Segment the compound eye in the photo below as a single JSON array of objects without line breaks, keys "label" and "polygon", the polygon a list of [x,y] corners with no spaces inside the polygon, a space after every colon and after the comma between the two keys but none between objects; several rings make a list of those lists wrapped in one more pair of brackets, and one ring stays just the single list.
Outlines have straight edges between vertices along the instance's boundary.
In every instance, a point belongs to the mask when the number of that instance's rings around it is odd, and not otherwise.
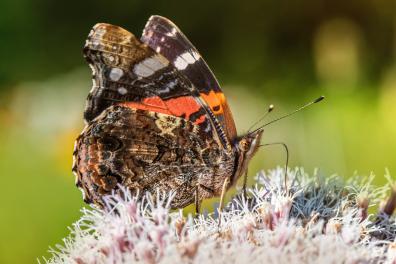
[{"label": "compound eye", "polygon": [[240,144],[240,149],[243,150],[247,150],[249,146],[249,145],[246,139],[244,139],[240,141],[239,146]]}]

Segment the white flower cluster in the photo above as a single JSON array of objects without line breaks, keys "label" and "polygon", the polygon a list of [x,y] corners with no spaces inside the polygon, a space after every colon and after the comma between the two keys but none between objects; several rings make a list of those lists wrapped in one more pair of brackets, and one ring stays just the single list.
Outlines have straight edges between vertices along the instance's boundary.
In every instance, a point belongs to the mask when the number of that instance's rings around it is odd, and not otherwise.
[{"label": "white flower cluster", "polygon": [[[82,209],[83,215],[79,221],[74,224],[69,237],[64,239],[64,245],[57,245],[55,249],[51,249],[52,257],[46,263],[196,263],[354,263],[396,263],[396,221],[391,215],[396,204],[394,187],[390,199],[384,199],[389,187],[374,189],[371,184],[372,177],[362,180],[355,179],[345,183],[338,177],[322,177],[316,174],[310,177],[300,168],[288,171],[287,189],[284,185],[284,169],[277,168],[266,173],[261,173],[257,176],[254,188],[250,189],[248,197],[238,194],[221,213],[184,217],[181,211],[168,210],[172,195],[158,193],[154,195],[147,194],[141,199],[130,196],[125,189],[123,198],[116,195],[106,197],[106,210]],[[369,207],[379,203],[385,201],[380,207],[378,214],[369,214]]]}]

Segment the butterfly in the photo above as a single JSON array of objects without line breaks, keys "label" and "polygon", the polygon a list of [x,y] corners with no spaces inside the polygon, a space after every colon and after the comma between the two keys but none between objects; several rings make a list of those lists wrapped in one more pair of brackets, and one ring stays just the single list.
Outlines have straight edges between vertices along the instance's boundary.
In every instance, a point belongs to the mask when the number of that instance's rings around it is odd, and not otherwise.
[{"label": "butterfly", "polygon": [[197,209],[203,199],[221,196],[247,171],[248,164],[258,148],[264,129],[258,129],[238,137],[230,108],[217,80],[197,50],[180,30],[169,20],[160,16],[152,16],[148,21],[140,39],[121,27],[103,23],[96,24],[90,32],[83,51],[86,60],[92,70],[93,86],[87,98],[84,114],[86,125],[76,141],[73,156],[73,171],[76,176],[76,185],[82,190],[85,202],[104,207],[103,196],[117,190],[122,185],[133,193],[151,192],[155,195],[156,190],[175,193],[171,203],[171,208],[182,208],[195,202]]}]

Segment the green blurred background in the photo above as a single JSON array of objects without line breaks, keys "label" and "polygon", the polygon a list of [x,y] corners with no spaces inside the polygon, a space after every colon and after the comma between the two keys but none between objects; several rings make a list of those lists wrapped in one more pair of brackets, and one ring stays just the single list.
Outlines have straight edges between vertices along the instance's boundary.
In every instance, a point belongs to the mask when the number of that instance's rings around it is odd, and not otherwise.
[{"label": "green blurred background", "polygon": [[[83,127],[82,112],[87,94],[91,87],[91,73],[82,56],[82,46],[91,27],[98,22],[106,22],[123,26],[139,36],[149,16],[155,14],[166,16],[175,22],[198,48],[216,74],[229,100],[239,132],[243,133],[273,103],[276,108],[271,117],[281,115],[322,94],[326,96],[326,101],[292,117],[267,127],[262,143],[281,141],[287,143],[290,149],[290,166],[303,165],[309,172],[317,167],[327,174],[351,175],[356,171],[364,175],[375,172],[377,184],[385,184],[384,173],[386,167],[396,175],[396,9],[394,1],[381,0],[219,1],[202,0],[195,3],[184,1],[106,1],[0,0],[0,170],[2,187],[0,194],[0,263],[33,263],[36,258],[47,254],[48,245],[56,245],[68,232],[66,227],[79,218],[79,210],[83,205],[80,192],[74,185],[74,177],[71,172],[72,152],[74,140]],[[265,169],[284,164],[285,154],[281,148],[269,147],[260,150],[249,171],[252,176],[260,169]]]}]

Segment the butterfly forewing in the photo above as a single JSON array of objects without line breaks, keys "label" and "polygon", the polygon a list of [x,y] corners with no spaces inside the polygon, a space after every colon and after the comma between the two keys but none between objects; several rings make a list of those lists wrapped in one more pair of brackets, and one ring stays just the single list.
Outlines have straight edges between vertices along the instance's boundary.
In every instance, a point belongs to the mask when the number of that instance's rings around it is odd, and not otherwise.
[{"label": "butterfly forewing", "polygon": [[227,102],[218,82],[210,69],[195,47],[191,43],[178,27],[169,20],[160,16],[152,16],[147,23],[143,32],[142,41],[151,47],[151,48],[165,57],[181,72],[189,79],[198,90],[202,99],[209,107],[209,109],[220,124],[230,142],[236,137],[236,130],[233,118]]},{"label": "butterfly forewing", "polygon": [[[86,108],[84,115],[87,122],[91,121],[109,106],[121,103],[129,102],[133,106],[138,106],[148,110],[152,107],[162,112],[171,114],[172,110],[166,101],[173,98],[182,98],[191,96],[193,90],[191,82],[181,74],[173,67],[166,58],[156,53],[146,45],[142,43],[131,33],[120,27],[102,23],[94,26],[87,40],[84,50],[84,55],[93,71],[93,86],[88,96]],[[200,105],[196,103],[191,109],[199,109]],[[174,113],[181,115],[184,113]]]}]

